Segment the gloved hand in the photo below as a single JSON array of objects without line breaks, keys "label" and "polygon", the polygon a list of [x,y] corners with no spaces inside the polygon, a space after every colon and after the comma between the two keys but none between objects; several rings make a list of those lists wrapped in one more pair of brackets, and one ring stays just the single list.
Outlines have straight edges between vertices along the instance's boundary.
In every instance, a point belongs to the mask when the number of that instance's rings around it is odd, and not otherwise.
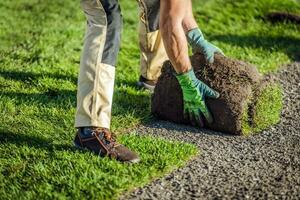
[{"label": "gloved hand", "polygon": [[192,47],[193,50],[200,50],[205,55],[206,59],[209,63],[213,63],[214,61],[214,53],[219,53],[223,55],[225,55],[224,54],[221,49],[220,49],[206,40],[205,40],[203,35],[200,29],[198,28],[196,28],[189,31],[186,36],[189,43]]},{"label": "gloved hand", "polygon": [[201,127],[205,126],[204,125],[204,122],[202,116],[203,115],[206,119],[208,123],[212,123],[213,119],[211,114],[206,105],[205,100],[206,97],[217,98],[219,97],[219,93],[212,89],[201,81],[197,79],[194,73],[193,69],[191,69],[191,70],[185,73],[181,74],[177,74],[176,77],[181,87],[183,94],[184,111],[184,115],[185,119],[189,119],[189,120],[194,126],[197,125]]}]

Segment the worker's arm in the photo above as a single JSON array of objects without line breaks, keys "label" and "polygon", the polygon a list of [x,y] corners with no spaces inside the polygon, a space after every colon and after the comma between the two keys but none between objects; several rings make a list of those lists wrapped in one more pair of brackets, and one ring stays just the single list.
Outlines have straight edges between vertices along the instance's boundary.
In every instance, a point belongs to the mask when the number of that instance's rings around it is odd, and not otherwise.
[{"label": "worker's arm", "polygon": [[206,59],[209,63],[213,63],[214,61],[214,54],[217,53],[224,55],[224,54],[221,49],[220,49],[216,46],[206,40],[205,39],[202,33],[202,32],[198,26],[193,15],[192,9],[192,5],[191,1],[187,1],[187,10],[185,13],[182,24],[185,31],[186,36],[189,43],[195,52],[195,50],[201,51],[204,55],[205,55]]},{"label": "worker's arm", "polygon": [[[160,28],[165,47],[167,54],[177,73],[176,77],[181,87],[183,93],[184,109],[185,118],[189,119],[192,124],[202,126],[204,125],[202,116],[204,116],[209,124],[213,121],[212,117],[205,103],[205,97],[218,98],[219,94],[199,80],[196,77],[192,69],[188,54],[188,45],[185,30],[186,26],[183,26],[183,22],[189,9],[190,0],[161,0]],[[194,26],[192,24],[188,26]]]},{"label": "worker's arm", "polygon": [[188,45],[184,29],[183,28],[182,23],[185,16],[185,13],[187,9],[186,4],[186,0],[161,0],[160,13],[160,29],[163,39],[166,51],[170,60],[172,63],[177,73],[183,73],[188,71],[191,69],[191,65],[188,54]]}]

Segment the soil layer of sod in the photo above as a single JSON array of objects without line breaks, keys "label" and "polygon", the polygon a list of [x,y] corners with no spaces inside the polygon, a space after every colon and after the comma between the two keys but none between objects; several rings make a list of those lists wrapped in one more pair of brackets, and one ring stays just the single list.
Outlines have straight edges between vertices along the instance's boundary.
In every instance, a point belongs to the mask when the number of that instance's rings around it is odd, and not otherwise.
[{"label": "soil layer of sod", "polygon": [[[199,53],[195,53],[191,58],[195,73],[198,78],[220,93],[220,98],[216,99],[207,99],[207,104],[214,118],[214,122],[205,126],[210,129],[227,133],[247,135],[251,133],[260,131],[279,121],[282,107],[282,96],[280,86],[272,81],[271,79],[262,77],[254,66],[244,62],[224,57],[220,55],[216,55],[214,64],[207,63],[203,55]],[[188,120],[184,119],[183,110],[183,105],[182,92],[178,83],[174,75],[175,72],[170,62],[166,62],[164,65],[152,99],[152,113],[160,118],[178,123],[189,124]]]}]

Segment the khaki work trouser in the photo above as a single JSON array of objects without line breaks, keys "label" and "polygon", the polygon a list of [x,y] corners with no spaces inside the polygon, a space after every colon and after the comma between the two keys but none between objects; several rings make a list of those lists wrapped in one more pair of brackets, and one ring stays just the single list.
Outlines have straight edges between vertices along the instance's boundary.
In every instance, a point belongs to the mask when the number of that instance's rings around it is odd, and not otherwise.
[{"label": "khaki work trouser", "polygon": [[149,80],[157,80],[161,73],[161,68],[163,64],[168,58],[167,54],[166,54],[165,50],[159,29],[159,8],[160,0],[137,0],[139,5],[140,11],[139,34],[139,42],[141,54],[140,57],[140,69],[141,75],[145,78]]},{"label": "khaki work trouser", "polygon": [[[75,119],[75,127],[99,127],[110,128],[112,103],[115,74],[115,67],[120,46],[120,35],[122,27],[122,21],[121,12],[118,0],[81,0],[81,6],[87,18],[87,25],[84,42],[83,50],[80,63],[80,70],[78,79],[77,108]],[[141,56],[141,75],[150,80],[155,80],[159,77],[162,64],[167,58],[158,27],[159,13],[159,0],[138,0],[140,8],[140,24],[139,33]]]}]

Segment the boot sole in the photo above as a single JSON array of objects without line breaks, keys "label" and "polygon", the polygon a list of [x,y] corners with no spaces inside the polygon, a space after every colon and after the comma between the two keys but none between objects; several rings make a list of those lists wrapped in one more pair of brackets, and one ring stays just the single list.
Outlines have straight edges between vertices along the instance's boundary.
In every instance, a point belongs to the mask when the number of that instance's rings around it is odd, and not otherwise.
[{"label": "boot sole", "polygon": [[155,86],[150,85],[144,82],[138,81],[137,84],[137,86],[142,87],[146,89],[152,91],[150,92],[154,92]]}]

